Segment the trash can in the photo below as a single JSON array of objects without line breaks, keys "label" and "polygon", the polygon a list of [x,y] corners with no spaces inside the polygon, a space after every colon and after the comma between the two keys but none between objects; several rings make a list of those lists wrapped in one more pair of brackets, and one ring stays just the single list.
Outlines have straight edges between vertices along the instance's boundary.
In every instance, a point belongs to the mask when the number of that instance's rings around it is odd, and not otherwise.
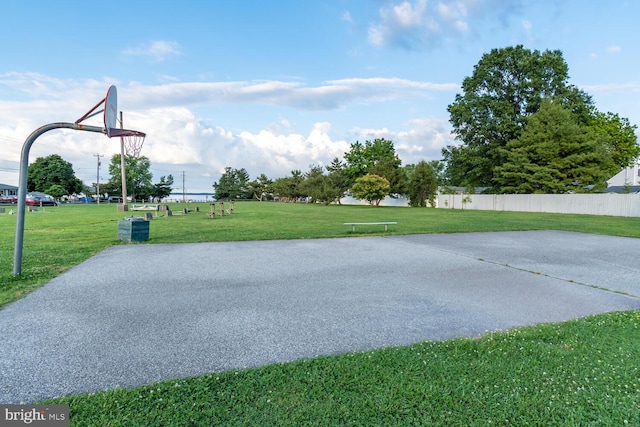
[{"label": "trash can", "polygon": [[148,240],[149,236],[149,228],[150,222],[138,217],[130,217],[118,221],[118,239],[129,242],[139,242]]}]

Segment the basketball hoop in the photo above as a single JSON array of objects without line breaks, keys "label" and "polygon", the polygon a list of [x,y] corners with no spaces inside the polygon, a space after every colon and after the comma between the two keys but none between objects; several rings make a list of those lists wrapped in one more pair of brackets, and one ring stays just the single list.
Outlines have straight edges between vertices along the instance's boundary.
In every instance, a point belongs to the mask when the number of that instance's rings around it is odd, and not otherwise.
[{"label": "basketball hoop", "polygon": [[[96,109],[99,105],[104,105],[103,111],[103,117],[105,128],[105,132],[109,138],[116,137],[120,137],[124,153],[128,156],[139,157],[146,135],[145,133],[139,131],[126,129],[122,129],[122,112],[120,112],[120,121],[117,117],[117,92],[116,87],[112,85],[108,90],[102,104],[100,103],[93,109]],[[88,116],[86,115],[78,121],[81,121]],[[120,123],[120,128],[115,127]]]},{"label": "basketball hoop", "polygon": [[123,146],[124,144],[125,154],[128,156],[139,157],[140,153],[146,137],[144,133],[136,131],[128,131],[131,133],[127,133],[120,136]]}]

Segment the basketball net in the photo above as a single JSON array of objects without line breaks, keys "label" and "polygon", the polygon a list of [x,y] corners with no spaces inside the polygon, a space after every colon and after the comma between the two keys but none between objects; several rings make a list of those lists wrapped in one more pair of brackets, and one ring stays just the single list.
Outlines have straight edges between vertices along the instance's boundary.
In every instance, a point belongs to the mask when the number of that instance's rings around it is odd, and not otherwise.
[{"label": "basketball net", "polygon": [[139,157],[141,150],[145,140],[145,134],[137,132],[135,133],[127,134],[120,137],[125,150],[126,156]]}]

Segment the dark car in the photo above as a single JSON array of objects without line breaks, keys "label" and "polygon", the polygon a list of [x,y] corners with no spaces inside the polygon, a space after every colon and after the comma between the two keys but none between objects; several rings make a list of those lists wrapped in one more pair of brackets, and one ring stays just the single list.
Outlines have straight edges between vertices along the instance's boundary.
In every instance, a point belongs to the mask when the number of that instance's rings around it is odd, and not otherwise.
[{"label": "dark car", "polygon": [[25,200],[26,205],[33,206],[54,206],[58,204],[53,197],[46,194],[42,194],[28,193]]}]

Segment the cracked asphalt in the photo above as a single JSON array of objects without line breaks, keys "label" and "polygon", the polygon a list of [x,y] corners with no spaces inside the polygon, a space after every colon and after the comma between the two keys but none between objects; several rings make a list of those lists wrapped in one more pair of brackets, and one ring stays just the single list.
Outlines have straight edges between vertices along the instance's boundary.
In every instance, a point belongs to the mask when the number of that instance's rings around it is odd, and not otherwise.
[{"label": "cracked asphalt", "polygon": [[458,337],[478,336],[487,332],[546,322],[556,322],[612,311],[640,309],[640,239],[625,238],[555,231],[510,232],[341,238],[331,239],[183,244],[131,244],[112,247],[78,265],[31,294],[0,311],[0,403],[32,402],[50,397],[98,391],[116,387],[134,387],[162,380],[312,357]]}]

